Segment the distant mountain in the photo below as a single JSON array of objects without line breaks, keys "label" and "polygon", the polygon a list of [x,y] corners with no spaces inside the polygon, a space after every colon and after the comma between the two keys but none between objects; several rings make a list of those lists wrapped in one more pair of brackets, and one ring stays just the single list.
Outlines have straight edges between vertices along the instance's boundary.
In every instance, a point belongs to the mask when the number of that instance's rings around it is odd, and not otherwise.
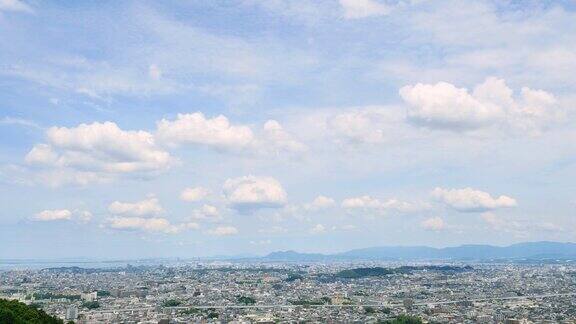
[{"label": "distant mountain", "polygon": [[300,253],[290,250],[286,251],[273,252],[264,257],[266,259],[272,261],[319,261],[333,258],[333,255],[328,255],[313,253]]},{"label": "distant mountain", "polygon": [[437,248],[422,246],[404,246],[376,247],[357,249],[335,254],[301,253],[290,251],[273,252],[262,258],[268,261],[326,261],[331,260],[335,261],[342,260],[480,260],[503,259],[530,259],[534,260],[555,259],[576,259],[576,243],[546,242],[526,242],[503,247],[487,245],[464,245],[455,247]]}]

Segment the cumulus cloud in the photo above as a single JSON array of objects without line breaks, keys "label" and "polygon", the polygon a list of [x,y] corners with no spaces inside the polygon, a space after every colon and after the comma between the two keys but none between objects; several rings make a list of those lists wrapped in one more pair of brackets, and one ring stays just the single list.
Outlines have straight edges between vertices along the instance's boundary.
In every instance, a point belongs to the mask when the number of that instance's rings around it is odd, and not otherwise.
[{"label": "cumulus cloud", "polygon": [[381,16],[389,14],[390,8],[386,4],[373,0],[340,0],[339,2],[341,6],[343,11],[343,15],[345,19],[357,19],[369,17],[374,16]]},{"label": "cumulus cloud", "polygon": [[239,210],[248,210],[262,208],[277,208],[286,204],[287,199],[287,195],[283,187],[276,179],[269,177],[245,176],[226,180],[223,186],[223,191],[226,199],[231,206]]},{"label": "cumulus cloud", "polygon": [[34,215],[33,220],[40,221],[47,221],[66,220],[70,220],[72,217],[72,212],[66,209],[60,209],[58,210],[44,210]]},{"label": "cumulus cloud", "polygon": [[144,174],[157,172],[169,168],[173,162],[171,155],[157,146],[151,133],[143,131],[125,131],[121,129],[113,122],[100,123],[96,122],[91,124],[82,124],[74,128],[60,127],[52,127],[47,130],[48,143],[36,144],[26,156],[25,160],[27,164],[52,171],[59,172],[71,172],[86,182],[97,181],[98,178],[111,178],[120,174]]},{"label": "cumulus cloud", "polygon": [[439,231],[444,230],[446,226],[444,221],[442,218],[438,217],[431,217],[421,222],[421,225],[424,229],[434,231]]},{"label": "cumulus cloud", "polygon": [[392,198],[385,201],[380,201],[379,199],[366,195],[362,196],[349,198],[344,199],[341,204],[343,208],[351,210],[357,209],[366,210],[374,210],[383,212],[389,210],[405,213],[415,212],[422,209],[426,209],[426,206],[422,205],[399,200],[395,198]]},{"label": "cumulus cloud", "polygon": [[176,120],[163,119],[157,123],[157,136],[159,140],[170,145],[187,144],[193,144],[235,151],[246,150],[253,152],[271,153],[286,152],[301,152],[306,150],[306,146],[297,140],[283,128],[277,120],[268,120],[264,125],[261,131],[255,131],[247,125],[232,125],[226,116],[220,115],[213,118],[206,118],[200,111],[189,114],[178,114]]},{"label": "cumulus cloud", "polygon": [[202,207],[193,211],[192,214],[191,218],[195,220],[203,220],[216,221],[221,219],[222,218],[219,211],[217,207],[211,205],[205,204]]},{"label": "cumulus cloud", "polygon": [[210,190],[202,187],[196,187],[192,188],[187,188],[182,191],[180,195],[180,199],[186,201],[191,202],[195,202],[203,200],[210,194]]},{"label": "cumulus cloud", "polygon": [[164,211],[157,198],[152,197],[141,201],[133,202],[125,202],[115,201],[110,204],[108,208],[109,212],[116,215],[139,216],[147,216],[158,215]]},{"label": "cumulus cloud", "polygon": [[212,118],[206,118],[203,113],[198,112],[187,114],[178,114],[176,120],[172,120],[163,119],[157,123],[157,137],[163,142],[174,145],[183,144],[192,144],[210,146],[229,149],[240,149],[250,144],[254,137],[252,130],[249,127],[241,125],[238,126],[232,125],[226,117],[222,115]]},{"label": "cumulus cloud", "polygon": [[497,126],[512,127],[527,131],[536,132],[550,123],[561,119],[563,115],[562,110],[557,107],[557,101],[553,95],[542,90],[535,90],[525,87],[521,89],[520,96],[515,98],[513,90],[508,87],[503,79],[491,77],[474,88],[472,92],[465,88],[458,88],[452,84],[445,82],[441,82],[434,84],[421,84],[404,86],[399,91],[401,97],[408,105],[407,115],[410,121],[432,128],[459,130],[468,130],[491,126]]},{"label": "cumulus cloud", "polygon": [[71,211],[67,209],[58,209],[54,210],[44,210],[35,214],[32,218],[32,220],[37,221],[50,222],[48,221],[71,220],[75,220],[80,222],[85,223],[90,221],[92,217],[92,213],[88,211],[84,210],[77,210]]},{"label": "cumulus cloud", "polygon": [[234,235],[238,233],[238,231],[235,227],[231,226],[220,226],[213,229],[207,231],[208,234],[216,236],[227,236]]},{"label": "cumulus cloud", "polygon": [[310,203],[304,205],[304,209],[313,211],[315,210],[319,210],[329,208],[335,205],[335,200],[329,197],[321,195],[319,195]]},{"label": "cumulus cloud", "polygon": [[259,147],[258,148],[276,153],[283,152],[301,152],[307,149],[306,145],[298,141],[289,133],[284,129],[278,121],[274,120],[268,120],[263,127],[263,133],[259,142],[255,144]]},{"label": "cumulus cloud", "polygon": [[77,211],[75,212],[79,221],[85,223],[89,222],[92,218],[92,213],[88,211]]},{"label": "cumulus cloud", "polygon": [[174,225],[164,218],[154,217],[150,218],[136,217],[114,217],[107,220],[107,226],[112,229],[119,230],[134,231],[157,232],[171,234],[175,234],[186,228],[194,229],[198,226],[193,223],[187,223],[178,225]]},{"label": "cumulus cloud", "polygon": [[456,189],[445,189],[437,187],[432,192],[432,196],[437,200],[458,211],[465,212],[483,212],[496,209],[516,207],[517,203],[515,199],[504,195],[497,197],[493,197],[488,193],[470,188]]}]

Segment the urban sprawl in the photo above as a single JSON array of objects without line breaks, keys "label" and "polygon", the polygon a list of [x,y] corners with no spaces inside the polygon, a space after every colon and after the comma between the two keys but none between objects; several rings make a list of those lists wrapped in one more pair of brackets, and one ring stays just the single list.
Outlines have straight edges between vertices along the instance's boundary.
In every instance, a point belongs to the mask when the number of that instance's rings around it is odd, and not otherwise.
[{"label": "urban sprawl", "polygon": [[440,263],[350,262],[317,263],[279,262],[267,263],[195,261],[154,265],[107,268],[60,267],[38,270],[5,270],[0,272],[0,298],[17,300],[42,309],[49,314],[77,323],[178,323],[201,322],[244,322],[265,323],[288,322],[349,322],[376,323],[404,314],[416,316],[426,323],[576,323],[576,266],[569,263],[557,264]]}]

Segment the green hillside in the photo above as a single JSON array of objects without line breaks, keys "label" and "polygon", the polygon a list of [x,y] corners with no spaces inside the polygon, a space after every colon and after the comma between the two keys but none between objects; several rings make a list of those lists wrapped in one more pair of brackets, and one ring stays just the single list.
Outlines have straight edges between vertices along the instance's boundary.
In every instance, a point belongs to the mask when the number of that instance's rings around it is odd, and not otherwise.
[{"label": "green hillside", "polygon": [[43,310],[35,308],[14,300],[10,300],[0,299],[0,323],[5,324],[63,324],[63,321],[47,314]]}]

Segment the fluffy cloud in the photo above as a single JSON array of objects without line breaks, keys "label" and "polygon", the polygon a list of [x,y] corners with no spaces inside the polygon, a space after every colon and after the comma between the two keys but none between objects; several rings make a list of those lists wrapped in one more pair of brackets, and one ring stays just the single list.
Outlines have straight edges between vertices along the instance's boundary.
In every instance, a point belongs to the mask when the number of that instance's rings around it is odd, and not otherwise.
[{"label": "fluffy cloud", "polygon": [[266,153],[289,152],[300,152],[306,150],[306,146],[293,138],[293,136],[286,132],[279,122],[274,120],[268,120],[264,125],[261,132],[254,132],[250,127],[242,125],[232,125],[226,117],[221,115],[213,118],[207,118],[200,112],[188,114],[178,114],[177,119],[172,121],[164,119],[157,123],[157,136],[160,141],[173,145],[182,144],[192,144],[236,151],[241,150],[247,150]]},{"label": "fluffy cloud", "polygon": [[399,91],[400,95],[408,105],[408,118],[416,123],[432,128],[459,130],[468,130],[491,126],[498,126],[513,127],[525,130],[536,132],[551,122],[562,119],[563,113],[558,107],[554,96],[542,90],[535,90],[525,87],[521,89],[519,97],[515,98],[513,90],[508,87],[504,80],[490,77],[481,84],[477,85],[471,93],[465,88],[458,88],[450,83],[442,82],[434,84],[420,84],[404,86]]},{"label": "fluffy cloud", "polygon": [[202,187],[195,187],[193,188],[187,188],[182,191],[180,197],[182,200],[190,202],[195,202],[200,201],[204,199],[210,194],[210,190],[207,189]]},{"label": "fluffy cloud", "polygon": [[238,233],[238,231],[235,227],[231,226],[220,226],[215,228],[208,231],[207,232],[208,234],[216,236],[227,236],[234,235]]},{"label": "fluffy cloud", "polygon": [[64,172],[69,171],[80,177],[79,182],[84,176],[84,182],[97,181],[98,178],[110,178],[119,174],[144,174],[157,172],[169,168],[173,161],[169,153],[159,148],[156,144],[153,135],[144,131],[124,131],[112,122],[97,123],[83,124],[73,128],[61,127],[52,127],[46,132],[48,143],[36,144],[25,157],[25,161],[30,165],[54,171]]},{"label": "fluffy cloud", "polygon": [[40,212],[35,214],[32,218],[32,220],[37,221],[41,221],[46,222],[50,221],[67,220],[75,220],[80,222],[85,223],[90,221],[92,217],[92,213],[88,211],[83,210],[79,210],[71,211],[67,209],[60,209],[56,210],[44,210]]},{"label": "fluffy cloud", "polygon": [[191,218],[195,220],[213,220],[211,221],[219,220],[222,218],[218,210],[215,206],[204,204],[202,207],[193,211],[192,214]]},{"label": "fluffy cloud", "polygon": [[440,231],[444,229],[446,225],[445,224],[443,219],[439,217],[431,217],[421,222],[421,225],[424,229],[434,231]]},{"label": "fluffy cloud", "polygon": [[196,112],[189,114],[178,114],[176,120],[171,121],[166,119],[163,119],[157,123],[157,137],[162,141],[173,145],[182,144],[191,144],[211,146],[219,148],[234,149],[240,149],[250,144],[253,140],[254,136],[252,130],[246,126],[237,126],[231,125],[228,119],[224,116],[220,115],[213,118],[207,118],[200,112]]},{"label": "fluffy cloud", "polygon": [[496,198],[492,196],[488,193],[470,188],[456,189],[451,189],[435,188],[432,192],[432,196],[437,200],[456,210],[463,212],[482,212],[502,208],[508,208],[517,206],[516,200],[510,197],[503,195]]},{"label": "fluffy cloud", "polygon": [[189,226],[186,224],[179,226],[171,224],[167,219],[152,217],[154,218],[132,217],[114,217],[108,219],[108,227],[117,230],[139,231],[152,232],[158,232],[172,234],[178,233],[180,231],[184,228],[192,228],[195,226]]},{"label": "fluffy cloud", "polygon": [[341,6],[342,6],[344,18],[349,19],[357,19],[364,18],[372,16],[379,16],[386,15],[390,12],[390,8],[386,5],[378,2],[374,0],[339,0]]},{"label": "fluffy cloud", "polygon": [[312,202],[308,204],[305,204],[304,207],[307,210],[316,210],[325,209],[331,207],[335,204],[335,200],[329,197],[324,196],[322,195],[318,195]]},{"label": "fluffy cloud", "polygon": [[224,195],[231,206],[239,210],[247,210],[261,208],[276,208],[285,205],[287,199],[287,195],[281,184],[275,178],[267,177],[245,176],[226,180],[223,186]]},{"label": "fluffy cloud", "polygon": [[372,197],[367,195],[355,197],[344,199],[342,202],[342,207],[351,210],[356,209],[384,211],[388,210],[392,210],[405,213],[414,212],[425,208],[425,206],[421,206],[418,204],[402,201],[395,198],[389,199],[383,202],[378,199]]},{"label": "fluffy cloud", "polygon": [[260,140],[256,145],[261,149],[275,153],[282,152],[301,152],[306,150],[307,148],[304,144],[298,141],[290,134],[284,130],[280,123],[275,120],[268,120],[263,127],[263,133]]},{"label": "fluffy cloud", "polygon": [[44,210],[34,215],[33,220],[42,221],[47,221],[66,220],[70,220],[72,217],[72,212],[66,209],[62,209],[60,210]]},{"label": "fluffy cloud", "polygon": [[159,202],[157,198],[152,197],[141,201],[131,203],[127,202],[123,202],[115,201],[110,204],[108,208],[109,212],[116,215],[139,216],[150,216],[159,214],[164,211]]}]

